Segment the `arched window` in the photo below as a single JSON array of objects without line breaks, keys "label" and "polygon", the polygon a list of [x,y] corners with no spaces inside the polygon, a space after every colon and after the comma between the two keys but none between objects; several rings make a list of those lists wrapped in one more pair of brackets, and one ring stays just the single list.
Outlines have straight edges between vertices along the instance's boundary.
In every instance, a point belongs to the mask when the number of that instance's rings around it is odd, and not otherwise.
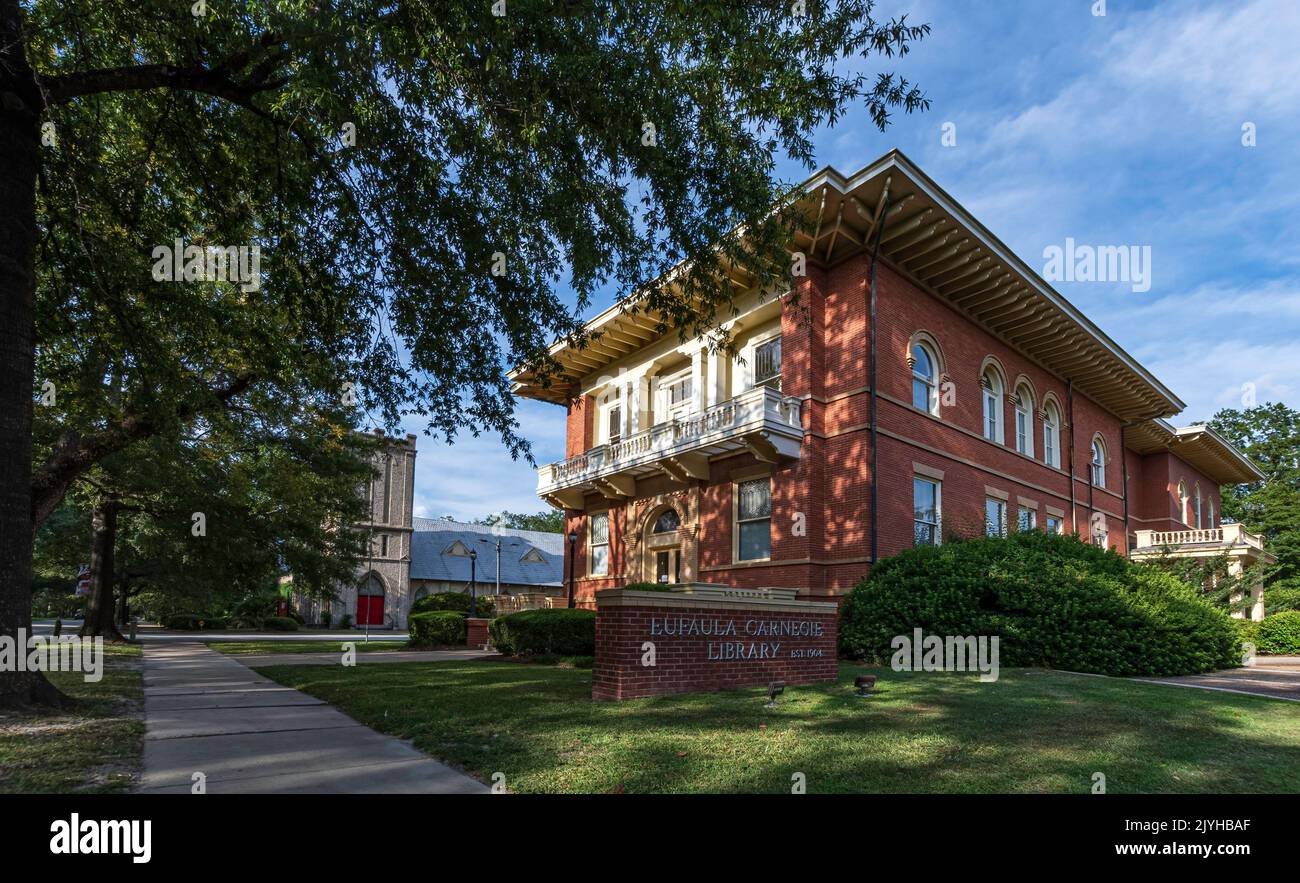
[{"label": "arched window", "polygon": [[1003,421],[1003,402],[1004,386],[999,372],[990,365],[984,372],[981,378],[983,397],[984,437],[995,442],[1002,443],[1004,438]]},{"label": "arched window", "polygon": [[1203,528],[1202,519],[1202,496],[1201,489],[1198,483],[1195,487],[1194,506],[1195,526],[1198,530]]},{"label": "arched window", "polygon": [[1043,411],[1043,434],[1044,462],[1048,465],[1058,468],[1060,467],[1060,413],[1054,401],[1048,401]]},{"label": "arched window", "polygon": [[938,414],[937,360],[927,345],[916,343],[911,347],[912,369],[912,387],[913,405],[918,409],[934,415]]},{"label": "arched window", "polygon": [[1215,518],[1215,506],[1211,498],[1208,505],[1208,518],[1207,529],[1213,529],[1216,527]]},{"label": "arched window", "polygon": [[1092,447],[1091,474],[1093,486],[1105,487],[1105,463],[1106,457],[1104,444],[1099,435],[1093,440]]},{"label": "arched window", "polygon": [[1016,450],[1021,453],[1032,457],[1034,453],[1033,421],[1034,405],[1033,393],[1026,384],[1022,384],[1017,387],[1015,397],[1015,430]]},{"label": "arched window", "polygon": [[1179,509],[1179,519],[1186,525],[1190,525],[1189,506],[1189,495],[1185,483],[1181,481],[1177,485],[1177,490]]},{"label": "arched window", "polygon": [[668,533],[677,530],[680,526],[680,517],[676,511],[670,508],[666,510],[657,517],[652,527],[652,533],[657,534]]}]

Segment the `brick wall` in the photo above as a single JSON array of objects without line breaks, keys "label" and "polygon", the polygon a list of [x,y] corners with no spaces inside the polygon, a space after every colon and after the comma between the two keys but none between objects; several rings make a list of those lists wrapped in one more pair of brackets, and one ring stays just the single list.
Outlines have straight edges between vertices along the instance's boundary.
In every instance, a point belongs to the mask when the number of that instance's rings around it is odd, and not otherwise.
[{"label": "brick wall", "polygon": [[[1174,457],[1128,457],[1130,500],[1126,522],[1121,421],[1055,374],[1024,357],[938,297],[931,296],[884,262],[878,268],[878,554],[885,558],[913,545],[913,479],[916,463],[942,475],[943,534],[982,534],[985,500],[991,494],[1006,499],[1008,526],[1014,530],[1021,505],[1034,510],[1040,529],[1050,514],[1062,518],[1065,531],[1089,536],[1093,514],[1104,517],[1112,548],[1125,555],[1132,530],[1179,528],[1172,496],[1180,476],[1191,490],[1199,479],[1207,515],[1210,501],[1221,514],[1218,488]],[[782,392],[801,399],[805,435],[799,461],[767,467],[772,483],[772,560],[740,563],[733,556],[732,511],[734,482],[765,468],[747,452],[713,459],[709,477],[686,486],[699,495],[698,580],[740,586],[789,586],[815,598],[840,598],[868,573],[871,563],[871,441],[869,373],[869,256],[858,255],[828,269],[813,267],[797,284],[798,303],[788,303],[782,313]],[[578,597],[591,601],[598,590],[620,586],[631,567],[623,537],[643,526],[627,523],[626,503],[593,495],[587,499],[587,511],[610,510],[613,539],[611,574],[602,578],[586,578],[586,517],[572,512],[568,524],[579,530]],[[909,344],[919,331],[938,343],[941,376],[953,383],[954,402],[941,406],[937,417],[912,408]],[[998,444],[984,438],[980,372],[990,360],[1004,377],[1004,441]],[[1033,391],[1032,456],[1016,451],[1014,391],[1023,382]],[[1049,397],[1060,411],[1060,468],[1044,463],[1042,408]],[[590,401],[570,410],[568,433],[571,454],[591,445]],[[1091,444],[1098,435],[1107,453],[1104,487],[1090,482]],[[638,483],[637,496],[664,492],[658,480]]]},{"label": "brick wall", "polygon": [[[760,685],[776,681],[792,684],[832,681],[837,677],[837,614],[833,608],[804,611],[760,608],[676,605],[665,602],[659,606],[607,606],[603,598],[599,603],[596,622],[596,652],[592,678],[594,699],[617,700],[672,693],[710,691]],[[813,625],[821,634],[802,636],[769,636],[745,634],[747,621],[788,622]],[[662,635],[665,616],[673,623],[695,618],[703,629],[717,629],[717,624],[734,623],[736,635]],[[766,644],[772,655],[758,658],[725,658],[730,652],[725,645],[743,644],[746,652]],[[643,645],[647,640],[655,643],[655,666],[642,665]]]}]

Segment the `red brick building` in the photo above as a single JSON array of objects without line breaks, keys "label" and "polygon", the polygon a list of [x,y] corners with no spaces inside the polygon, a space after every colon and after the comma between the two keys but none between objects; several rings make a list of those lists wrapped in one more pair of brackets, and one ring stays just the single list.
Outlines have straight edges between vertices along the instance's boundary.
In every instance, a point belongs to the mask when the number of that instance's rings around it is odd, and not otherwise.
[{"label": "red brick building", "polygon": [[543,387],[524,371],[515,375],[517,394],[560,403],[567,409],[566,461],[540,467],[538,494],[566,512],[577,598],[588,603],[599,590],[640,580],[797,588],[802,598],[842,596],[867,573],[874,560],[955,534],[1035,529],[1075,532],[1122,554],[1163,545],[1201,549],[1225,545],[1218,487],[1263,477],[1245,457],[1206,427],[1176,428],[1164,421],[1184,408],[1181,401],[896,150],[851,177],[827,167],[805,183],[805,203],[819,221],[796,242],[807,264],[788,292],[746,292],[727,325],[740,351],[734,357],[654,332],[655,317],[609,309],[589,324],[601,337],[585,350],[557,346],[554,353],[567,370],[566,382]]}]

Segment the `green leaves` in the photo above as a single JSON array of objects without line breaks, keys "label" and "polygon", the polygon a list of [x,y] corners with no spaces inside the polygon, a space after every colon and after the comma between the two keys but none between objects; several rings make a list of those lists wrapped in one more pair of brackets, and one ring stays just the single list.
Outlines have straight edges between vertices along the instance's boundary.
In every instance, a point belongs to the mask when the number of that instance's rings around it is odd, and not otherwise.
[{"label": "green leaves", "polygon": [[[39,212],[46,235],[40,263],[44,349],[102,349],[99,361],[130,361],[182,394],[232,368],[280,369],[307,354],[328,359],[336,375],[359,380],[363,405],[394,425],[405,411],[422,414],[434,433],[497,431],[517,455],[530,450],[517,434],[506,370],[523,363],[554,371],[546,350],[554,339],[581,339],[581,319],[597,290],[641,291],[640,308],[663,313],[666,325],[693,336],[713,326],[733,295],[724,267],[736,267],[764,286],[785,286],[787,225],[768,212],[787,187],[773,175],[778,151],[813,165],[810,133],[860,101],[883,130],[890,109],[919,110],[928,104],[919,89],[888,74],[866,75],[845,59],[901,54],[930,31],[905,19],[876,20],[873,2],[816,3],[799,19],[783,1],[742,4],[617,2],[577,7],[513,1],[499,18],[488,3],[208,4],[204,16],[163,0],[72,3],[35,0],[28,5],[30,54],[53,102],[47,113],[61,132],[60,148],[47,153]],[[268,283],[258,304],[207,303],[189,287],[162,291],[144,275],[141,252],[178,235],[221,244],[259,242],[267,253]],[[497,251],[508,259],[505,276],[487,272]],[[691,267],[667,285],[663,275],[683,260]],[[145,394],[131,374],[127,399]],[[353,125],[354,144],[339,142],[346,124]],[[643,142],[644,124],[655,127],[654,144]]]}]

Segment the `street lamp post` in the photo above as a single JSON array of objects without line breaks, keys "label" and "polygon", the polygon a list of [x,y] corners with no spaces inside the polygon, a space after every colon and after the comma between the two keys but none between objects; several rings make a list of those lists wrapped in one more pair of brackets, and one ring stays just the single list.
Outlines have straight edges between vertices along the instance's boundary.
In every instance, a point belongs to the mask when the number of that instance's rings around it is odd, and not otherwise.
[{"label": "street lamp post", "polygon": [[571,530],[568,535],[569,545],[569,579],[568,608],[575,608],[574,578],[576,562],[576,556],[575,547],[577,539],[577,535],[576,530]]},{"label": "street lamp post", "polygon": [[468,552],[471,560],[471,601],[470,616],[477,619],[476,590],[476,564],[477,554],[476,550],[472,549]]}]

